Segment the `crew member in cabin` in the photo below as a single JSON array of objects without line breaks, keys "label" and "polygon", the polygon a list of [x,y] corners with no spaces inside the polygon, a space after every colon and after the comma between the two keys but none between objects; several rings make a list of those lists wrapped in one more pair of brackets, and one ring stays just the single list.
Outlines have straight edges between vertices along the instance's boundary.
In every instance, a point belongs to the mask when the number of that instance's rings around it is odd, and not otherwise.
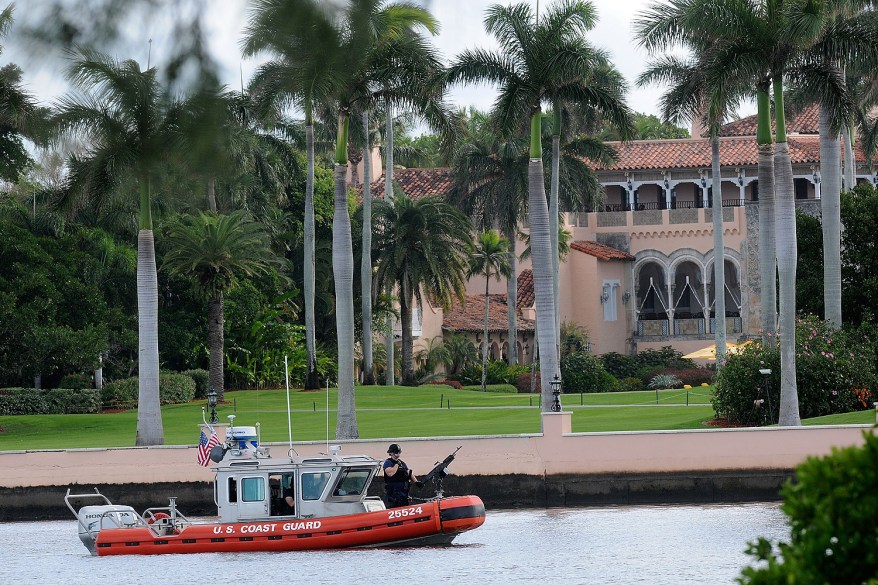
[{"label": "crew member in cabin", "polygon": [[281,515],[295,515],[294,475],[290,474],[283,476],[282,481],[283,488],[282,491],[282,498]]},{"label": "crew member in cabin", "polygon": [[389,457],[385,460],[383,467],[388,508],[407,506],[410,502],[409,492],[411,484],[415,483],[419,486],[423,485],[408,467],[405,462],[400,459],[401,450],[398,444],[391,444],[388,449]]}]

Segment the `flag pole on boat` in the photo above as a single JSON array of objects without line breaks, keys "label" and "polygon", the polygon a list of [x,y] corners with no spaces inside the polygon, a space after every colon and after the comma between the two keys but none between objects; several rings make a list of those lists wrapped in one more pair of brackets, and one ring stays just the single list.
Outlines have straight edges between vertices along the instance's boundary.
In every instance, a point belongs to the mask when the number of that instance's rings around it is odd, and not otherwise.
[{"label": "flag pole on boat", "polygon": [[289,445],[290,451],[293,451],[292,437],[291,424],[291,413],[290,404],[289,383],[288,356],[286,354],[284,359],[285,363],[285,371],[286,393],[287,408],[288,420],[288,425]]}]

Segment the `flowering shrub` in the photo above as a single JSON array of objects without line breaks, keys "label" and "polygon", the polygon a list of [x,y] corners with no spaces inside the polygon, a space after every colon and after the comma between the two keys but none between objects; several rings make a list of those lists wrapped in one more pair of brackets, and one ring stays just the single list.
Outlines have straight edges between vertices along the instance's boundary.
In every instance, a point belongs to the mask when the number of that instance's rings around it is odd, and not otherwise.
[{"label": "flowering shrub", "polygon": [[[796,338],[796,377],[800,417],[807,418],[868,408],[876,382],[875,369],[875,346],[872,333],[866,326],[856,330],[835,329],[827,322],[809,316],[797,321]],[[718,376],[713,405],[718,416],[724,416],[731,422],[742,424],[758,424],[764,420],[762,408],[770,408],[771,423],[777,421],[781,378],[779,347],[772,345],[765,347],[757,341],[745,347],[741,353],[729,355]],[[771,369],[771,374],[766,377],[759,373],[759,369]],[[753,404],[758,398],[766,401],[758,408]],[[764,392],[767,384],[768,395]]]}]

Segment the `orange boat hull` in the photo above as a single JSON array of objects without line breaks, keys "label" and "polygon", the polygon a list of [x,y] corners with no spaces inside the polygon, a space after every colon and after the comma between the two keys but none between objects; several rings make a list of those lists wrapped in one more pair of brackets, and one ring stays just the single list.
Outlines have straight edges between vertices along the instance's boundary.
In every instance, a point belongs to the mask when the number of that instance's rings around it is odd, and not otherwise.
[{"label": "orange boat hull", "polygon": [[414,544],[448,543],[458,534],[481,526],[485,519],[484,505],[478,496],[458,496],[392,509],[346,516],[306,519],[291,519],[232,523],[192,524],[172,535],[158,536],[148,527],[103,529],[96,538],[96,551],[99,556],[141,554],[170,554],[212,552],[286,551]]}]

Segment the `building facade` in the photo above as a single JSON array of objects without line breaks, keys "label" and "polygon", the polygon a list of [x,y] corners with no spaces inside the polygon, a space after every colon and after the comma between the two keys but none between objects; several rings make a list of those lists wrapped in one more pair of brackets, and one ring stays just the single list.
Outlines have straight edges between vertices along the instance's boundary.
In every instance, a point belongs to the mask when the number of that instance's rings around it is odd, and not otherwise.
[{"label": "building facade", "polygon": [[[717,292],[714,282],[713,214],[710,140],[706,138],[637,141],[613,144],[620,156],[616,164],[596,169],[606,194],[601,204],[586,212],[565,213],[564,224],[572,235],[571,251],[561,264],[559,276],[561,318],[587,329],[593,353],[632,353],[669,345],[686,354],[713,343],[716,318],[725,318],[728,341],[739,341],[759,335],[761,325],[758,232],[759,221],[756,126],[755,115],[724,126],[720,140],[721,176],[725,290]],[[812,106],[791,119],[788,134],[797,206],[814,215],[820,214],[821,186],[817,109]],[[467,302],[446,314],[432,306],[423,309],[422,338],[430,339],[462,331],[479,345],[483,334],[484,280],[474,279],[469,283]],[[519,355],[523,364],[532,360],[534,307],[529,260],[519,263],[518,283]],[[452,184],[449,169],[399,169],[394,177],[402,190],[412,197],[446,193]],[[489,341],[493,358],[505,357],[508,347],[505,312],[506,282],[491,282],[490,291],[496,311],[490,315]],[[878,185],[878,172],[867,168],[858,149],[856,179]],[[715,315],[716,294],[725,295],[725,315]],[[373,195],[382,196],[382,178],[373,187]]]}]

